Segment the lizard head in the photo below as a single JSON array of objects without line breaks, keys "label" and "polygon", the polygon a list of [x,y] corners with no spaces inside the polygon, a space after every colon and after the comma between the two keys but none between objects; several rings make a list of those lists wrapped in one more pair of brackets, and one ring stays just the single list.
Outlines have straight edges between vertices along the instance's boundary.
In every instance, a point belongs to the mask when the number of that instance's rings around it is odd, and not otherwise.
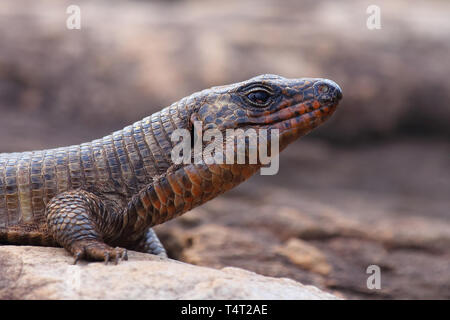
[{"label": "lizard head", "polygon": [[332,115],[342,97],[342,92],[339,86],[331,80],[315,78],[288,79],[275,75],[261,75],[246,81],[226,86],[214,87],[207,91],[208,95],[204,97],[203,102],[193,115],[191,121],[201,121],[203,131],[210,129],[217,129],[223,132],[227,129],[268,129],[279,129],[279,146],[280,150],[284,149],[289,143],[306,134],[325,121]]}]

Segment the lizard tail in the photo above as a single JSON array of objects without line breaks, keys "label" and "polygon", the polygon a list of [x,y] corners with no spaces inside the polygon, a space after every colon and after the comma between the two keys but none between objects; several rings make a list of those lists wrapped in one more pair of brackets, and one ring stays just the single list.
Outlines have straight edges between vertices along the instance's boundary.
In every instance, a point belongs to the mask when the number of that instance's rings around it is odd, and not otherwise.
[{"label": "lizard tail", "polygon": [[4,244],[17,245],[26,245],[49,246],[55,246],[60,247],[53,238],[52,236],[42,231],[33,231],[27,232],[6,228],[8,229],[0,229],[0,245]]}]

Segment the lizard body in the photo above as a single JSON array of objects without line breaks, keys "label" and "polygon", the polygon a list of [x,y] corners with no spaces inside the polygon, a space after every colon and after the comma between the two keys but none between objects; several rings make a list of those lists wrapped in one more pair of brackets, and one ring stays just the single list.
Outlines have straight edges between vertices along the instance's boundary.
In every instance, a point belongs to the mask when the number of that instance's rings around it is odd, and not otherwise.
[{"label": "lizard body", "polygon": [[39,151],[0,154],[0,244],[27,244],[65,247],[75,258],[75,263],[78,259],[97,260],[117,260],[126,257],[126,248],[166,256],[165,250],[151,227],[176,217],[236,186],[247,179],[259,170],[262,164],[195,163],[175,164],[170,156],[175,144],[170,138],[176,129],[186,129],[193,133],[193,121],[201,121],[203,130],[214,128],[224,132],[228,129],[278,129],[280,151],[293,141],[307,133],[327,119],[334,111],[342,95],[339,86],[330,80],[306,78],[302,79],[288,79],[273,75],[262,75],[240,83],[203,90],[181,100],[144,119],[100,139],[78,145]]}]

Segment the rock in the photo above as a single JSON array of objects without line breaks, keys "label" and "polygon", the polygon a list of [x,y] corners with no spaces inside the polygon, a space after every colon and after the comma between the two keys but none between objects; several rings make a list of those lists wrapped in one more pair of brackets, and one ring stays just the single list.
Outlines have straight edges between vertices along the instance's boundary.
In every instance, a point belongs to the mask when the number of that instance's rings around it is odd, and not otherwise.
[{"label": "rock", "polygon": [[332,269],[330,265],[329,265],[325,256],[320,250],[313,246],[299,239],[292,238],[287,241],[286,244],[278,248],[278,252],[282,255],[286,257],[292,262],[297,265],[307,270],[323,275],[328,275]]},{"label": "rock", "polygon": [[129,260],[121,262],[117,265],[105,265],[101,263],[91,263],[81,262],[76,265],[71,265],[72,257],[61,248],[34,247],[28,246],[0,246],[0,299],[193,299],[338,299],[333,295],[322,291],[315,287],[303,285],[291,279],[266,277],[241,269],[229,267],[219,270],[192,265],[137,252],[129,252]]},{"label": "rock", "polygon": [[250,260],[255,257],[260,257],[271,258],[267,256],[260,250],[259,244],[266,243],[264,247],[267,253],[271,252],[270,240],[262,238],[261,236],[243,232],[234,228],[228,228],[223,226],[207,223],[196,228],[189,233],[185,233],[180,230],[180,234],[185,234],[190,243],[186,247],[180,260],[197,265],[210,266],[218,268],[228,265],[227,260],[231,261],[237,257],[242,260]]}]

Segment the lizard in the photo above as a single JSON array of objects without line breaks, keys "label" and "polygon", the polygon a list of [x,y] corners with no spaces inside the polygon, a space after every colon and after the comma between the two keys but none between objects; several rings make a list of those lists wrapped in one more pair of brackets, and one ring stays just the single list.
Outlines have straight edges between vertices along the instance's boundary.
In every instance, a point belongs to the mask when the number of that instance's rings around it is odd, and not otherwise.
[{"label": "lizard", "polygon": [[127,250],[133,250],[167,257],[167,253],[152,227],[181,215],[238,185],[252,176],[262,167],[262,163],[207,163],[203,161],[192,163],[174,163],[170,154],[176,144],[169,138],[176,129],[185,129],[194,134],[193,123],[199,120],[202,124],[201,131],[214,128],[224,132],[228,129],[255,129],[278,130],[279,151],[300,137],[308,133],[331,116],[342,98],[342,92],[339,86],[331,80],[319,78],[305,78],[289,79],[276,75],[264,74],[245,81],[223,86],[219,86],[194,93],[149,116],[105,137],[77,145],[37,151],[6,153],[0,153],[0,244],[55,246],[64,247],[74,258],[74,265],[78,260],[116,262],[128,259]]}]

